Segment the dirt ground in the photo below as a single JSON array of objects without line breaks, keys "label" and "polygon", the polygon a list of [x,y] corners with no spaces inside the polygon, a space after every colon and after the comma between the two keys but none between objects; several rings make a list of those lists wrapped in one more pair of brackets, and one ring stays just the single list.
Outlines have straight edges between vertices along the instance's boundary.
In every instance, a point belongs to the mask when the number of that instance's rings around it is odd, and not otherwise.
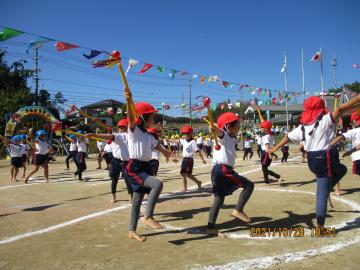
[{"label": "dirt ground", "polygon": [[[231,217],[230,213],[234,208],[241,190],[226,198],[224,206],[221,210],[217,222],[218,228],[228,236],[223,239],[206,235],[205,231],[209,210],[212,200],[210,181],[211,160],[204,166],[197,158],[193,172],[204,184],[204,188],[183,193],[178,192],[182,183],[179,174],[180,163],[166,163],[162,159],[158,177],[164,181],[164,189],[155,211],[155,218],[165,225],[165,229],[156,231],[145,227],[139,221],[138,232],[148,237],[145,243],[141,243],[127,238],[130,209],[127,192],[123,181],[119,181],[117,194],[119,201],[111,204],[110,183],[107,170],[96,170],[97,164],[95,159],[88,160],[88,169],[85,174],[87,181],[80,183],[73,178],[74,164],[70,164],[71,172],[65,171],[64,158],[58,157],[55,163],[50,164],[50,183],[44,183],[42,169],[26,186],[20,174],[16,183],[9,181],[9,161],[0,161],[0,269],[248,269],[255,268],[288,269],[316,268],[327,269],[358,269],[360,244],[360,178],[351,173],[352,162],[349,157],[341,161],[348,167],[348,173],[340,184],[345,193],[342,197],[332,196],[334,208],[328,208],[327,226],[336,228],[336,235],[327,237],[311,237],[311,229],[316,224],[315,213],[315,200],[316,182],[313,175],[292,148],[288,165],[275,160],[270,168],[282,175],[285,180],[279,188],[276,183],[265,185],[256,152],[252,161],[242,161],[243,152],[239,152],[235,170],[255,183],[255,190],[245,209],[252,218],[252,223],[248,225]],[[258,228],[265,228],[267,237],[250,237],[250,233]],[[304,230],[305,236],[293,235],[298,228]],[[293,230],[291,236],[284,236],[286,228]],[[279,236],[279,228],[284,228]]]}]

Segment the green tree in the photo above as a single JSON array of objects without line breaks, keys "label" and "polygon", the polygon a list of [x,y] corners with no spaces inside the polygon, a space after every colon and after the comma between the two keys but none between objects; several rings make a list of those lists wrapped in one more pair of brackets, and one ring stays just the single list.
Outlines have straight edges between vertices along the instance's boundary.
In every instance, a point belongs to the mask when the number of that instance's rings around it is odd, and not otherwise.
[{"label": "green tree", "polygon": [[0,50],[0,132],[4,133],[7,117],[10,114],[15,113],[18,109],[22,107],[31,105],[33,100],[33,96],[27,84],[27,79],[32,76],[32,71],[28,70],[24,68],[25,61],[17,61],[11,64],[10,66],[6,63],[5,58],[6,52]]},{"label": "green tree", "polygon": [[58,91],[54,96],[54,98],[52,100],[52,104],[56,107],[59,112],[64,113],[65,111],[64,106],[65,102],[69,101],[68,100],[64,98],[63,93],[62,95],[61,91]]}]

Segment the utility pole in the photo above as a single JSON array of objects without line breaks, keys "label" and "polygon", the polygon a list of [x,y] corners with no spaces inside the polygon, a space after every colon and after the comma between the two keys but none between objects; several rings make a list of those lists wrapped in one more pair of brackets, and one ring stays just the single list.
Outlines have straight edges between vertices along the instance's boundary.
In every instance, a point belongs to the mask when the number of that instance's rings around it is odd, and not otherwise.
[{"label": "utility pole", "polygon": [[337,60],[334,56],[331,61],[331,65],[333,68],[334,84],[335,89],[337,89],[336,73],[337,61]]},{"label": "utility pole", "polygon": [[37,107],[38,103],[38,98],[39,90],[38,92],[39,88],[38,90],[39,84],[39,74],[38,57],[38,49],[40,48],[36,47],[35,50],[35,104]]},{"label": "utility pole", "polygon": [[189,104],[190,108],[189,106],[190,118],[190,126],[192,126],[192,108],[191,110],[192,104],[192,89],[191,80],[189,80]]}]

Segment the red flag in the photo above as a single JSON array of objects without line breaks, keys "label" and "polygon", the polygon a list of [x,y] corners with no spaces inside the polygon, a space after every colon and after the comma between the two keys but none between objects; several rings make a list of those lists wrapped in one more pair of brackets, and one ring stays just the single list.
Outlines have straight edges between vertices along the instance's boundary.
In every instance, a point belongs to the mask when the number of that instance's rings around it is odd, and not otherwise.
[{"label": "red flag", "polygon": [[321,54],[319,50],[317,53],[316,51],[316,53],[311,59],[312,62],[316,62],[320,60],[321,58]]},{"label": "red flag", "polygon": [[57,41],[59,42],[56,42],[55,46],[58,52],[59,51],[64,51],[70,49],[77,48],[80,46],[73,44],[68,43]]},{"label": "red flag", "polygon": [[93,67],[95,68],[100,67],[105,67],[112,64],[118,63],[121,60],[117,59],[108,59],[106,60],[100,60],[93,63]]},{"label": "red flag", "polygon": [[170,109],[170,105],[163,105],[164,110],[169,110]]},{"label": "red flag", "polygon": [[154,66],[152,65],[154,64],[145,63],[145,64],[138,73],[138,75],[141,75],[147,71]]},{"label": "red flag", "polygon": [[228,87],[229,83],[226,81],[222,81],[223,87],[226,87],[224,88]]}]

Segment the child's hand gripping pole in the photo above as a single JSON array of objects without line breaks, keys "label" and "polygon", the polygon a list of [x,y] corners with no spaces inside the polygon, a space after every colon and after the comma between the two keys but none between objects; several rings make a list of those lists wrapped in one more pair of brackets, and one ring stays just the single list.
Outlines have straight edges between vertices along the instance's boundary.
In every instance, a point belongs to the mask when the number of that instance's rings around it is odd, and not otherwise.
[{"label": "child's hand gripping pole", "polygon": [[210,105],[211,99],[208,97],[203,97],[203,101],[204,105],[207,109],[209,122],[210,122],[209,124],[211,128],[211,132],[213,137],[215,141],[215,150],[220,150],[221,148],[221,146],[219,145],[217,136],[213,130],[214,128],[214,122],[210,107]]},{"label": "child's hand gripping pole", "polygon": [[[127,80],[121,63],[120,52],[115,50],[111,53],[112,58],[115,59],[119,60],[117,63],[118,68],[123,82],[124,86],[125,87],[124,92],[130,92],[131,94],[130,88],[129,88]],[[132,98],[131,96],[130,104],[131,104],[130,108],[135,116],[135,118],[137,114],[136,113],[135,106]]]},{"label": "child's hand gripping pole", "polygon": [[70,130],[61,130],[64,132],[68,134],[72,134],[78,137],[86,137],[90,139],[92,139],[103,142],[107,142],[108,141],[100,138],[89,136],[88,136],[85,134],[78,133]]}]

